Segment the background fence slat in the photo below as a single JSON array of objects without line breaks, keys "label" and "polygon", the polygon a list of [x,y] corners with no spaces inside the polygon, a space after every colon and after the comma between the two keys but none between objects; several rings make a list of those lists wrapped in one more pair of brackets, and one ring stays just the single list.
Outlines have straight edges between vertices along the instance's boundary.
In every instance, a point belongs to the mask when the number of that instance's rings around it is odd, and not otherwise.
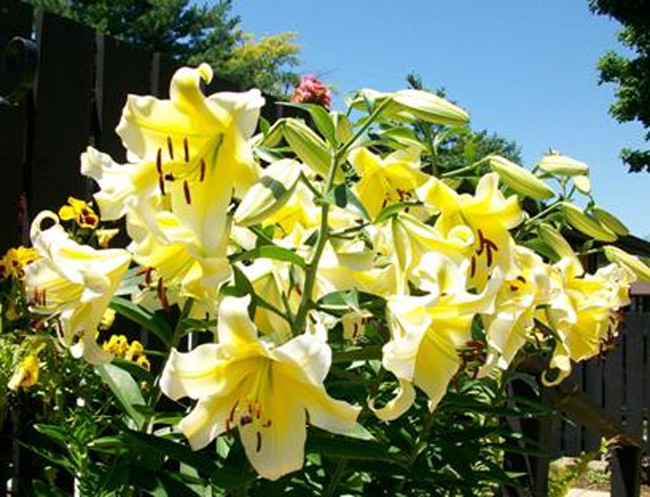
[{"label": "background fence slat", "polygon": [[[582,449],[582,433],[583,427],[566,421],[564,421],[564,455],[569,456],[575,456],[579,455]],[[573,369],[571,375],[566,381],[571,381],[577,386],[578,390],[583,390],[583,363],[579,363],[577,364],[573,364]]]},{"label": "background fence slat", "polygon": [[[0,105],[0,136],[4,145],[0,147],[0,167],[2,171],[2,180],[0,184],[0,240],[0,253],[4,253],[8,248],[21,242],[22,226],[25,221],[23,176],[26,157],[27,123],[28,102],[26,97],[17,105]],[[4,51],[9,41],[16,36],[31,38],[32,16],[32,7],[24,3],[12,0],[3,2],[0,11],[0,54]],[[4,57],[0,58],[0,96],[7,97],[15,88],[17,73],[10,59]]]},{"label": "background fence slat", "polygon": [[[603,398],[603,362],[592,359],[585,364],[585,392],[597,406],[604,407]],[[600,446],[601,435],[585,429],[585,434],[584,447],[585,451],[592,451],[596,449]]]},{"label": "background fence slat", "polygon": [[647,319],[643,319],[643,315],[636,313],[629,313],[625,318],[624,327],[625,325],[624,336],[627,362],[625,382],[626,398],[625,406],[626,418],[626,426],[630,433],[637,436],[642,435],[643,382],[641,381],[643,372],[643,336],[647,323]]},{"label": "background fence slat", "polygon": [[610,351],[605,357],[604,371],[605,397],[605,407],[608,415],[616,421],[621,421],[622,417],[621,409],[623,404],[623,380],[624,376],[623,363],[623,348],[621,345],[621,336],[617,340],[617,345],[615,349]]},{"label": "background fence slat", "polygon": [[95,143],[98,149],[112,156],[114,160],[120,163],[126,161],[126,154],[120,138],[114,131],[119,122],[122,111],[127,99],[128,94],[147,95],[150,90],[151,64],[151,53],[120,42],[111,37],[103,35],[97,35],[97,44],[96,105],[99,129],[97,130]]},{"label": "background fence slat", "polygon": [[91,101],[94,72],[95,34],[90,28],[45,12],[38,12],[36,19],[36,26],[39,55],[38,73],[35,90],[35,108],[34,131],[32,147],[33,153],[29,175],[28,206],[31,216],[43,209],[55,209],[64,203],[68,195],[86,197],[88,183],[79,173],[79,156],[89,142],[92,111]]}]

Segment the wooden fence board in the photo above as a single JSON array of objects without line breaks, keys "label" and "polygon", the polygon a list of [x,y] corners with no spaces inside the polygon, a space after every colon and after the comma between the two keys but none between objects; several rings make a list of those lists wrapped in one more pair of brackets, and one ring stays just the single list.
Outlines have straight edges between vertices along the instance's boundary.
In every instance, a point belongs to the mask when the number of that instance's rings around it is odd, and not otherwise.
[{"label": "wooden fence board", "polygon": [[32,146],[33,154],[29,175],[31,184],[28,193],[28,206],[31,216],[43,209],[56,209],[63,204],[69,195],[86,197],[89,183],[80,175],[79,156],[89,142],[92,110],[91,100],[94,72],[94,54],[95,36],[93,31],[87,27],[45,12],[38,12],[36,26],[39,54],[38,72],[35,91],[35,106],[34,133]]},{"label": "wooden fence board", "polygon": [[[593,359],[586,363],[585,368],[585,378],[584,392],[600,407],[604,407],[603,384],[603,370],[604,364],[600,361]],[[600,446],[601,435],[590,431],[586,429],[585,434],[584,447],[585,451],[592,451],[596,449]]]},{"label": "wooden fence board", "polygon": [[637,313],[630,313],[625,320],[625,329],[624,336],[626,352],[625,387],[626,401],[625,405],[626,419],[626,426],[632,435],[641,435],[642,429],[643,387],[642,375],[643,373],[643,336],[646,326],[646,321],[643,316]]},{"label": "wooden fence board", "polygon": [[[579,455],[582,449],[582,427],[566,421],[564,423],[564,454],[568,456],[574,456]],[[583,388],[583,363],[573,364],[573,369],[571,374],[567,381],[573,382],[581,391]]]},{"label": "wooden fence board", "polygon": [[109,36],[97,35],[97,54],[96,103],[98,126],[95,142],[98,149],[112,156],[114,160],[120,163],[126,161],[126,154],[120,138],[114,131],[119,122],[128,94],[146,95],[150,92],[151,76],[151,53],[120,42]]},{"label": "wooden fence board", "polygon": [[[4,253],[10,247],[21,243],[23,228],[25,221],[23,174],[26,157],[27,127],[27,114],[29,106],[27,99],[23,99],[19,104],[14,106],[0,104],[0,164],[2,179],[0,186],[0,244],[0,253]],[[8,42],[15,36],[29,38],[31,33],[32,17],[32,7],[22,2],[12,0],[4,2],[0,11],[0,53],[3,53]],[[18,75],[12,61],[5,57],[0,57],[0,96],[7,97],[14,89]]]},{"label": "wooden fence board", "polygon": [[604,380],[605,386],[605,406],[607,414],[617,421],[622,421],[623,391],[623,380],[624,376],[623,361],[623,350],[621,336],[616,341],[616,348],[608,353],[605,358]]}]

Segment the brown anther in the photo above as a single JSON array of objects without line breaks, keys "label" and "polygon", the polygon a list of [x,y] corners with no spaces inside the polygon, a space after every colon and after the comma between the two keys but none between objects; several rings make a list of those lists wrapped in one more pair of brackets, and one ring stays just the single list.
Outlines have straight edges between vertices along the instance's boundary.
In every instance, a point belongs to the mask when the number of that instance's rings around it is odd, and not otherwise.
[{"label": "brown anther", "polygon": [[169,307],[169,303],[167,298],[166,289],[164,286],[162,277],[158,279],[157,288],[157,296],[160,302],[163,309],[167,310]]},{"label": "brown anther", "polygon": [[162,151],[159,147],[156,154],[156,170],[158,175],[162,177]]},{"label": "brown anther", "polygon": [[512,292],[516,292],[520,290],[520,289],[521,288],[516,285],[512,284],[510,285],[510,289]]},{"label": "brown anther", "polygon": [[188,205],[191,204],[191,198],[189,186],[187,181],[185,180],[183,183],[183,189],[186,202]]},{"label": "brown anther", "polygon": [[252,423],[253,419],[251,415],[248,413],[244,413],[240,418],[240,424],[242,427]]},{"label": "brown anther", "polygon": [[515,278],[523,284],[526,284],[526,279],[521,275],[520,275]]},{"label": "brown anther", "polygon": [[353,332],[352,336],[353,338],[357,338],[358,332],[358,327],[359,329],[358,323],[355,322],[353,325]]},{"label": "brown anther", "polygon": [[485,239],[482,230],[478,229],[477,231],[479,236],[479,247],[476,251],[477,256],[482,254],[485,247]]},{"label": "brown anther", "polygon": [[476,272],[476,257],[472,255],[471,260],[470,277],[472,278],[475,276]]},{"label": "brown anther", "polygon": [[382,203],[382,208],[385,208],[387,204],[388,200],[389,199],[385,198]]},{"label": "brown anther", "polygon": [[273,421],[269,420],[262,424],[263,427],[266,428],[270,427],[272,424],[272,422]]},{"label": "brown anther", "polygon": [[489,268],[492,264],[493,260],[492,252],[489,245],[486,245],[487,249],[487,265]]},{"label": "brown anther", "polygon": [[164,179],[171,182],[175,181],[175,178],[173,174],[172,173],[168,173],[164,175]]},{"label": "brown anther", "polygon": [[260,452],[262,443],[261,433],[258,431],[256,434],[257,437],[256,452]]},{"label": "brown anther", "polygon": [[186,163],[189,162],[189,146],[187,137],[186,136],[183,140],[184,150],[184,159]]},{"label": "brown anther", "polygon": [[231,408],[229,414],[228,420],[231,422],[233,421],[236,409],[238,405],[239,401],[236,401],[234,405]]},{"label": "brown anther", "polygon": [[172,142],[171,137],[168,136],[167,139],[167,143],[168,151],[169,155],[172,160],[174,159],[174,155],[173,146]]},{"label": "brown anther", "polygon": [[205,162],[203,158],[201,158],[200,161],[200,182],[203,182],[205,178],[206,166]]},{"label": "brown anther", "polygon": [[296,285],[295,288],[298,295],[301,296],[303,295],[302,291],[299,285]]},{"label": "brown anther", "polygon": [[161,194],[163,195],[167,194],[165,192],[164,180],[162,176],[159,176],[158,180],[158,184]]}]

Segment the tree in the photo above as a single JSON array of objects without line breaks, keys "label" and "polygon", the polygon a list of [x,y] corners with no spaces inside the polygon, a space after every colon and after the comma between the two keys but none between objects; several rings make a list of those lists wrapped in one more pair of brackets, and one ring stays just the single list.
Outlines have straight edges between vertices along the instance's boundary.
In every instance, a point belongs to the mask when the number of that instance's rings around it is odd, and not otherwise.
[{"label": "tree", "polygon": [[239,28],[240,18],[231,14],[232,0],[220,0],[209,5],[187,0],[28,0],[33,4],[92,27],[98,31],[145,49],[164,52],[177,57],[185,63],[208,62],[214,69],[216,74],[236,81],[244,87],[256,86],[264,91],[276,94],[297,77],[286,68],[299,66],[299,46],[293,43],[294,34],[287,33],[266,37],[255,43],[251,35],[246,34]]},{"label": "tree", "polygon": [[[610,109],[611,114],[620,122],[639,121],[646,129],[650,128],[650,0],[589,0],[590,9],[597,14],[609,16],[619,21],[623,26],[618,39],[625,45],[635,51],[634,58],[627,58],[610,50],[599,61],[600,83],[612,83],[616,85],[616,100]],[[629,172],[650,171],[650,150],[634,150],[626,148],[621,151],[622,160],[629,166]],[[645,136],[646,141],[650,141],[650,130]]]}]

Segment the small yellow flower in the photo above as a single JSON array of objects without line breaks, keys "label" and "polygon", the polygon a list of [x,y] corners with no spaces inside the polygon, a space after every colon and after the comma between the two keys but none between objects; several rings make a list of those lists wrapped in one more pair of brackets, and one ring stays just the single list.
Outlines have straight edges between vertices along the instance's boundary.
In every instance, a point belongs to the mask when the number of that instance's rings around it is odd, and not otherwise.
[{"label": "small yellow flower", "polygon": [[9,249],[5,255],[0,260],[0,278],[5,278],[10,277],[21,281],[25,279],[24,267],[39,258],[37,251],[31,248],[21,246],[19,247]]},{"label": "small yellow flower", "polygon": [[151,368],[150,363],[146,356],[142,355],[137,358],[136,363],[136,364],[145,369],[149,372]]},{"label": "small yellow flower", "polygon": [[144,351],[144,348],[140,342],[136,340],[132,341],[124,355],[124,358],[127,360],[132,361],[142,356]]},{"label": "small yellow flower", "polygon": [[107,308],[104,313],[101,319],[100,323],[98,327],[101,330],[108,330],[113,324],[115,320],[116,313],[113,309]]},{"label": "small yellow flower", "polygon": [[17,391],[21,388],[26,389],[32,386],[38,382],[40,365],[38,357],[35,355],[27,355],[21,362],[18,368],[7,385],[10,390]]},{"label": "small yellow flower", "polygon": [[100,248],[108,248],[110,242],[119,232],[118,228],[109,229],[105,228],[95,230],[95,234],[97,238],[97,242]]},{"label": "small yellow flower", "polygon": [[97,215],[85,201],[77,199],[73,197],[69,197],[67,201],[69,205],[65,205],[60,208],[58,213],[61,220],[67,221],[69,220],[73,220],[82,228],[88,228],[93,229],[97,227],[99,219]]},{"label": "small yellow flower", "polygon": [[116,357],[124,357],[124,356],[129,348],[128,339],[123,335],[112,335],[109,340],[110,341],[104,343],[102,347],[104,351],[109,353]]}]

